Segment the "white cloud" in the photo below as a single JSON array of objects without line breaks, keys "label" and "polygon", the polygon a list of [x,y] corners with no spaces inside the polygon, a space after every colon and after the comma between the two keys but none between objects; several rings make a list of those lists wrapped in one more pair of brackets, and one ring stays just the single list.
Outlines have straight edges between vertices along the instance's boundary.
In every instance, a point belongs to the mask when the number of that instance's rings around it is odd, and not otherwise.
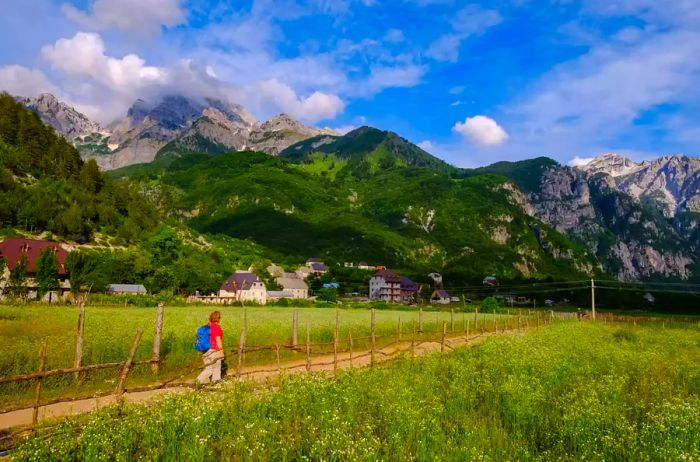
[{"label": "white cloud", "polygon": [[499,12],[495,10],[487,10],[483,9],[477,5],[468,5],[456,13],[454,17],[450,22],[452,29],[450,32],[438,38],[431,44],[426,52],[427,56],[438,61],[445,61],[456,62],[459,58],[459,53],[462,42],[469,37],[482,34],[492,27],[501,23],[503,19]]},{"label": "white cloud", "polygon": [[428,140],[425,140],[418,143],[417,146],[429,153],[436,151],[436,147],[432,141]]},{"label": "white cloud", "polygon": [[34,96],[41,93],[48,93],[59,94],[59,90],[52,84],[42,72],[17,65],[9,65],[0,67],[0,90],[8,93],[14,96]]},{"label": "white cloud", "polygon": [[477,115],[473,117],[467,117],[464,123],[459,122],[454,125],[453,130],[470,139],[473,143],[481,145],[492,146],[501,144],[508,139],[508,134],[495,120],[483,115]]},{"label": "white cloud", "polygon": [[423,66],[412,64],[407,65],[389,66],[382,66],[372,67],[367,78],[358,82],[349,82],[347,91],[351,94],[361,96],[370,96],[380,92],[387,88],[394,88],[411,87],[419,85],[427,69]]},{"label": "white cloud", "polygon": [[353,125],[342,125],[344,126],[332,127],[324,127],[331,130],[335,131],[338,135],[344,135],[358,128],[357,126]]},{"label": "white cloud", "polygon": [[580,167],[584,166],[588,164],[594,160],[594,157],[587,157],[583,158],[578,156],[576,156],[568,162],[568,165],[574,167]]},{"label": "white cloud", "polygon": [[[653,35],[634,45],[615,43],[599,45],[580,58],[563,64],[542,78],[525,100],[505,110],[519,121],[516,128],[520,144],[535,146],[556,152],[571,150],[590,152],[593,148],[600,149],[625,148],[612,145],[621,133],[635,133],[636,144],[644,143],[644,137],[650,136],[650,130],[636,127],[637,120],[648,111],[655,111],[659,106],[667,104],[683,105],[698,100],[697,80],[700,75],[700,63],[696,58],[700,53],[700,32],[679,30],[673,32]],[[657,132],[665,127],[658,125]]]},{"label": "white cloud", "polygon": [[344,103],[337,95],[324,93],[317,91],[306,97],[301,97],[296,94],[292,88],[285,84],[274,79],[261,82],[257,85],[258,92],[256,96],[258,99],[258,104],[264,106],[272,105],[276,108],[278,108],[292,116],[311,123],[326,119],[332,119],[344,110]]},{"label": "white cloud", "polygon": [[185,14],[181,6],[181,0],[95,0],[90,7],[88,12],[80,10],[69,4],[64,4],[62,8],[67,17],[82,27],[99,30],[113,28],[147,34],[157,33],[164,26],[174,26],[184,22]]},{"label": "white cloud", "polygon": [[137,89],[155,83],[164,83],[166,78],[166,70],[157,67],[145,65],[145,61],[135,54],[129,54],[120,59],[106,56],[104,44],[99,34],[79,32],[71,39],[59,39],[52,45],[47,45],[43,47],[41,52],[42,56],[53,68],[75,76],[84,76],[89,77],[112,90],[122,92],[132,92]]}]

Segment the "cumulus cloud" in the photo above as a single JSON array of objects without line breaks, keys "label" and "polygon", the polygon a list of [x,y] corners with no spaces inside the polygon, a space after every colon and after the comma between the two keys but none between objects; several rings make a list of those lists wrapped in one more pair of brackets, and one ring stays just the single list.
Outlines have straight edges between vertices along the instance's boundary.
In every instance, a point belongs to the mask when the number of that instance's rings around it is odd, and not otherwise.
[{"label": "cumulus cloud", "polygon": [[508,139],[508,135],[504,129],[493,119],[482,115],[466,118],[465,122],[459,122],[454,125],[453,130],[470,139],[473,143],[481,145],[490,146],[500,145]]},{"label": "cumulus cloud", "polygon": [[583,158],[578,156],[576,156],[568,162],[568,165],[574,167],[580,167],[584,166],[588,164],[594,160],[594,157],[587,157]]},{"label": "cumulus cloud", "polygon": [[259,105],[266,106],[272,105],[293,117],[312,123],[317,122],[321,120],[333,118],[344,110],[344,103],[337,95],[319,92],[317,91],[306,97],[301,97],[297,95],[291,87],[277,80],[273,79],[261,82],[257,85],[258,91],[257,96]]},{"label": "cumulus cloud", "polygon": [[6,92],[14,96],[34,96],[41,93],[51,93],[58,94],[59,90],[52,84],[42,72],[17,65],[9,65],[0,67],[0,91]]},{"label": "cumulus cloud", "polygon": [[67,17],[82,27],[90,29],[117,29],[133,31],[146,34],[157,33],[164,26],[174,26],[184,22],[185,14],[181,6],[182,0],[95,0],[87,11],[80,10],[69,4],[64,4],[62,8]]},{"label": "cumulus cloud", "polygon": [[44,46],[41,52],[42,56],[53,68],[71,75],[87,76],[115,91],[131,91],[155,82],[164,82],[166,77],[166,71],[160,68],[146,65],[144,60],[134,54],[129,54],[120,59],[112,57],[106,55],[103,41],[98,34],[80,32],[70,39],[59,39],[52,45]]}]

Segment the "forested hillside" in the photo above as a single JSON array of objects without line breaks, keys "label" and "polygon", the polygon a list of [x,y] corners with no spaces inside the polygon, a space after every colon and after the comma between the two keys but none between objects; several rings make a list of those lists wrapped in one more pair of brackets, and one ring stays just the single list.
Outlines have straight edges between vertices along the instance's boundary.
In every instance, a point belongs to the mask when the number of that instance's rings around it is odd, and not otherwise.
[{"label": "forested hillside", "polygon": [[144,232],[154,228],[157,221],[157,213],[154,207],[142,198],[128,182],[114,182],[106,175],[100,172],[94,161],[83,162],[75,148],[63,138],[56,135],[53,129],[43,124],[38,116],[6,94],[0,94],[0,204],[0,226],[13,227],[36,232],[48,231],[57,235],[73,239],[89,239],[95,233],[100,232],[117,237],[122,242],[137,242]]},{"label": "forested hillside", "polygon": [[[426,153],[418,166],[397,162],[374,169],[344,170],[343,157],[352,159],[355,165],[370,164],[377,150],[370,148],[369,152],[357,152],[330,160],[324,152],[305,156],[294,162],[253,152],[230,153],[216,157],[193,155],[174,160],[129,167],[113,173],[116,178],[128,178],[143,185],[163,213],[183,222],[202,233],[218,233],[253,242],[265,249],[265,255],[275,261],[292,264],[301,262],[310,256],[318,256],[331,263],[363,260],[403,270],[408,274],[425,277],[428,272],[439,271],[455,282],[480,281],[486,274],[496,274],[509,279],[579,278],[598,271],[595,260],[584,250],[539,220],[529,217],[518,203],[519,192],[501,176],[487,175],[465,179],[454,178],[450,167]],[[393,151],[392,158],[402,159],[401,152]],[[375,131],[385,137],[392,134]]]}]

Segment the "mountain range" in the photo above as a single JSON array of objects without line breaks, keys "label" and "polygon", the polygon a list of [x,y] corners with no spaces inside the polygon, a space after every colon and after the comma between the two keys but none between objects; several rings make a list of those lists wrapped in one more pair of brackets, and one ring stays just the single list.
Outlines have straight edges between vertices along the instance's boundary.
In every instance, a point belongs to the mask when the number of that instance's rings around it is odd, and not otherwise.
[{"label": "mountain range", "polygon": [[190,152],[202,152],[214,155],[232,151],[254,150],[276,155],[291,144],[317,135],[336,134],[333,130],[307,126],[282,113],[264,122],[258,122],[243,106],[216,99],[207,98],[198,100],[178,95],[169,95],[154,101],[137,100],[130,108],[125,116],[104,127],[50,94],[42,94],[37,97],[16,97],[18,101],[37,113],[44,122],[74,144],[84,159],[94,159],[104,171],[135,164],[150,162],[160,156],[177,156]]},{"label": "mountain range", "polygon": [[518,162],[502,162],[476,169],[457,169],[394,133],[364,126],[344,135],[304,125],[282,114],[260,124],[241,106],[216,100],[197,101],[180,96],[168,96],[157,102],[136,101],[123,119],[104,128],[49,95],[19,100],[76,145],[84,158],[94,158],[103,169],[119,168],[112,176],[137,183],[167,216],[182,221],[200,232],[221,233],[263,245],[276,258],[302,259],[309,255],[367,260],[420,271],[438,269],[456,279],[472,279],[489,272],[512,278],[579,277],[606,273],[620,280],[691,279],[700,278],[700,159],[683,155],[667,156],[639,163],[617,154],[604,154],[579,167],[565,166],[545,157]]}]

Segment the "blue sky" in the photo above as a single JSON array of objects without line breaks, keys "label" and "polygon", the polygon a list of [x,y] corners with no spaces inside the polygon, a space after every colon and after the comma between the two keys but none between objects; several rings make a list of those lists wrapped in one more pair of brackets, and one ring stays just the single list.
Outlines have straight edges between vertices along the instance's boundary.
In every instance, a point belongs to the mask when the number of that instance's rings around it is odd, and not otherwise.
[{"label": "blue sky", "polygon": [[449,0],[262,0],[219,2],[207,0],[0,0],[0,42],[12,45],[0,47],[0,89],[27,96],[48,90],[104,124],[122,116],[136,98],[153,100],[164,94],[181,93],[194,97],[215,96],[242,103],[260,120],[283,111],[308,123],[345,130],[365,124],[394,131],[455,165],[474,166],[546,155],[565,163],[611,151],[625,153],[636,159],[681,152],[696,155],[700,133],[700,17],[697,0],[656,1],[650,0],[523,0],[476,2]]}]

